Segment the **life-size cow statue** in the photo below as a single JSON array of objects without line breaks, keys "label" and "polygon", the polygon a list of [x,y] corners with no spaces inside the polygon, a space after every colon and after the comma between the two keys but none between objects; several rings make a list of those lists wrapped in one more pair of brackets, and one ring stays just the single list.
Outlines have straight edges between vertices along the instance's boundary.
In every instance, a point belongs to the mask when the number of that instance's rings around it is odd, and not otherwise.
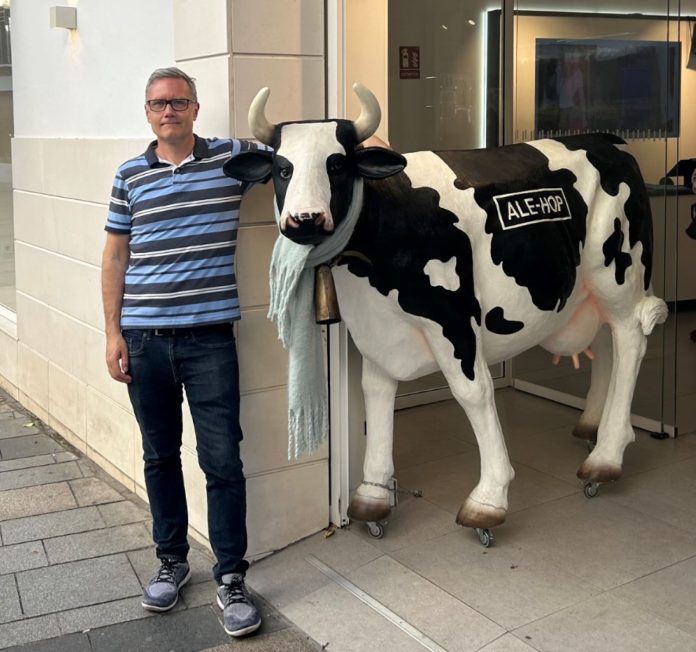
[{"label": "life-size cow statue", "polygon": [[[271,124],[264,115],[269,89],[261,90],[250,107],[249,120],[253,135],[275,151],[248,151],[225,164],[227,174],[253,183],[273,178],[280,232],[294,241],[318,245],[334,236],[344,220],[354,220],[343,255],[334,261],[333,273],[342,316],[363,358],[362,384],[366,403],[367,443],[363,482],[351,502],[348,516],[361,521],[379,521],[391,513],[388,483],[392,476],[393,411],[397,381],[415,379],[440,369],[472,424],[481,455],[481,479],[459,509],[458,524],[485,529],[505,521],[508,485],[514,477],[497,414],[489,364],[508,359],[538,344],[557,355],[573,355],[593,345],[591,390],[574,434],[598,442],[576,474],[588,482],[614,481],[621,475],[623,451],[634,438],[629,411],[648,333],[668,315],[664,301],[651,294],[652,223],[648,199],[639,169],[618,138],[603,134],[554,138],[484,150],[398,153],[382,148],[356,147],[376,131],[381,113],[373,93],[357,83],[354,88],[362,104],[360,118]],[[603,324],[608,324],[612,338],[595,338]]]}]

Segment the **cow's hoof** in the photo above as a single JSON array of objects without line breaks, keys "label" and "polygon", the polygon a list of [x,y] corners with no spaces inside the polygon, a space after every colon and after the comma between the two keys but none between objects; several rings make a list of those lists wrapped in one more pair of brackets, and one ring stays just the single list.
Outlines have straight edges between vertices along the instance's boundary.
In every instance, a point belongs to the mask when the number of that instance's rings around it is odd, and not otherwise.
[{"label": "cow's hoof", "polygon": [[391,514],[391,507],[389,498],[378,498],[360,495],[356,495],[351,501],[347,510],[347,514],[350,519],[365,522],[373,522],[385,520]]},{"label": "cow's hoof", "polygon": [[467,527],[478,528],[490,528],[501,524],[505,521],[506,513],[505,509],[500,508],[478,502],[468,497],[462,506],[461,506],[456,518],[456,522],[460,525]]},{"label": "cow's hoof", "polygon": [[584,424],[579,422],[576,425],[572,433],[573,436],[577,438],[593,442],[597,441],[598,426],[588,424]]},{"label": "cow's hoof", "polygon": [[578,470],[576,475],[580,479],[587,482],[609,482],[618,480],[621,476],[622,472],[622,466],[608,463],[594,463],[589,460],[585,461]]}]

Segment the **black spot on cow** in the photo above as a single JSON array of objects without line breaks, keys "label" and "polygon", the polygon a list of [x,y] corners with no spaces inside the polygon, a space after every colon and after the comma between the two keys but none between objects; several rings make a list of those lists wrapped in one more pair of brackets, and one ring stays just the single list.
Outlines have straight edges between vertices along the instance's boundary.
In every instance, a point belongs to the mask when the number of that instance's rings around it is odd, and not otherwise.
[{"label": "black spot on cow", "polygon": [[608,267],[615,261],[615,277],[617,284],[622,285],[625,281],[625,274],[628,267],[633,263],[630,254],[622,251],[622,247],[624,242],[624,236],[621,227],[621,222],[617,217],[614,221],[614,232],[607,239],[603,245],[603,251],[605,259],[605,266]]},{"label": "black spot on cow", "polygon": [[[341,259],[340,264],[347,264],[352,274],[367,278],[371,286],[385,296],[395,289],[398,293],[398,302],[405,312],[432,320],[442,326],[444,336],[452,343],[455,357],[460,360],[463,373],[471,380],[475,378],[476,339],[471,323],[472,316],[481,325],[481,309],[474,292],[472,245],[467,234],[454,226],[458,221],[457,216],[439,205],[440,198],[437,192],[428,188],[413,188],[408,177],[402,173],[379,182],[366,180],[364,188],[364,208],[346,249],[358,252],[373,262],[367,265],[360,257],[350,256]],[[455,271],[460,281],[459,288],[454,291],[432,286],[429,278],[424,272],[425,265],[431,260],[448,261],[454,257],[456,261]]]},{"label": "black spot on cow", "polygon": [[503,307],[495,307],[486,314],[485,319],[485,323],[486,327],[490,332],[502,335],[509,335],[518,332],[524,328],[524,323],[519,321],[505,319]]},{"label": "black spot on cow", "polygon": [[[486,211],[485,231],[493,235],[491,243],[491,258],[496,265],[501,265],[504,272],[521,286],[527,288],[536,307],[545,311],[562,310],[575,285],[577,268],[586,232],[587,205],[573,186],[577,177],[568,170],[550,171],[548,157],[525,143],[501,148],[465,151],[436,152],[457,175],[455,187],[462,190],[474,187],[474,201]],[[562,189],[570,219],[557,220],[543,219],[525,222],[522,228],[503,228],[496,200],[507,195],[527,192],[541,189]]]},{"label": "black spot on cow", "polygon": [[623,140],[615,136],[607,134],[591,134],[557,138],[570,150],[586,149],[589,162],[599,171],[602,188],[610,195],[617,196],[620,183],[626,183],[630,189],[630,194],[626,202],[624,211],[629,224],[629,243],[631,250],[639,241],[642,245],[641,261],[644,267],[644,290],[649,288],[652,270],[652,218],[648,196],[640,170],[633,156],[616,148],[616,144],[626,144]]}]

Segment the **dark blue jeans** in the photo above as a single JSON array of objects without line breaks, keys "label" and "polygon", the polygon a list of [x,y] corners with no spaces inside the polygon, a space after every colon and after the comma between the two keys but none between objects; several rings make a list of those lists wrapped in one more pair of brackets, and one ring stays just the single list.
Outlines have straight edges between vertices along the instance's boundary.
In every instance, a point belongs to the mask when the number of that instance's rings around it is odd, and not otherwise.
[{"label": "dark blue jeans", "polygon": [[128,346],[132,381],[128,386],[129,394],[142,435],[145,480],[153,519],[153,535],[157,555],[185,559],[189,550],[187,539],[188,516],[181,462],[183,387],[190,407],[196,435],[198,462],[206,477],[209,537],[217,562],[212,572],[219,583],[222,574],[247,571],[248,564],[244,559],[247,546],[245,480],[239,447],[242,435],[239,419],[239,381],[238,362],[232,325],[227,325],[175,331],[124,330],[123,334]]}]

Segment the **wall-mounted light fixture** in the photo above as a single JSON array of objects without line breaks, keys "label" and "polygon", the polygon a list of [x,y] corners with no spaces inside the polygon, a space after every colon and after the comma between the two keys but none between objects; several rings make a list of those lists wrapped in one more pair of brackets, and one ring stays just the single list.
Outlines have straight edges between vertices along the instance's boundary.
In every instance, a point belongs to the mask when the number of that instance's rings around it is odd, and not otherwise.
[{"label": "wall-mounted light fixture", "polygon": [[59,6],[50,7],[50,28],[62,28],[72,30],[77,28],[77,24],[76,7]]}]

